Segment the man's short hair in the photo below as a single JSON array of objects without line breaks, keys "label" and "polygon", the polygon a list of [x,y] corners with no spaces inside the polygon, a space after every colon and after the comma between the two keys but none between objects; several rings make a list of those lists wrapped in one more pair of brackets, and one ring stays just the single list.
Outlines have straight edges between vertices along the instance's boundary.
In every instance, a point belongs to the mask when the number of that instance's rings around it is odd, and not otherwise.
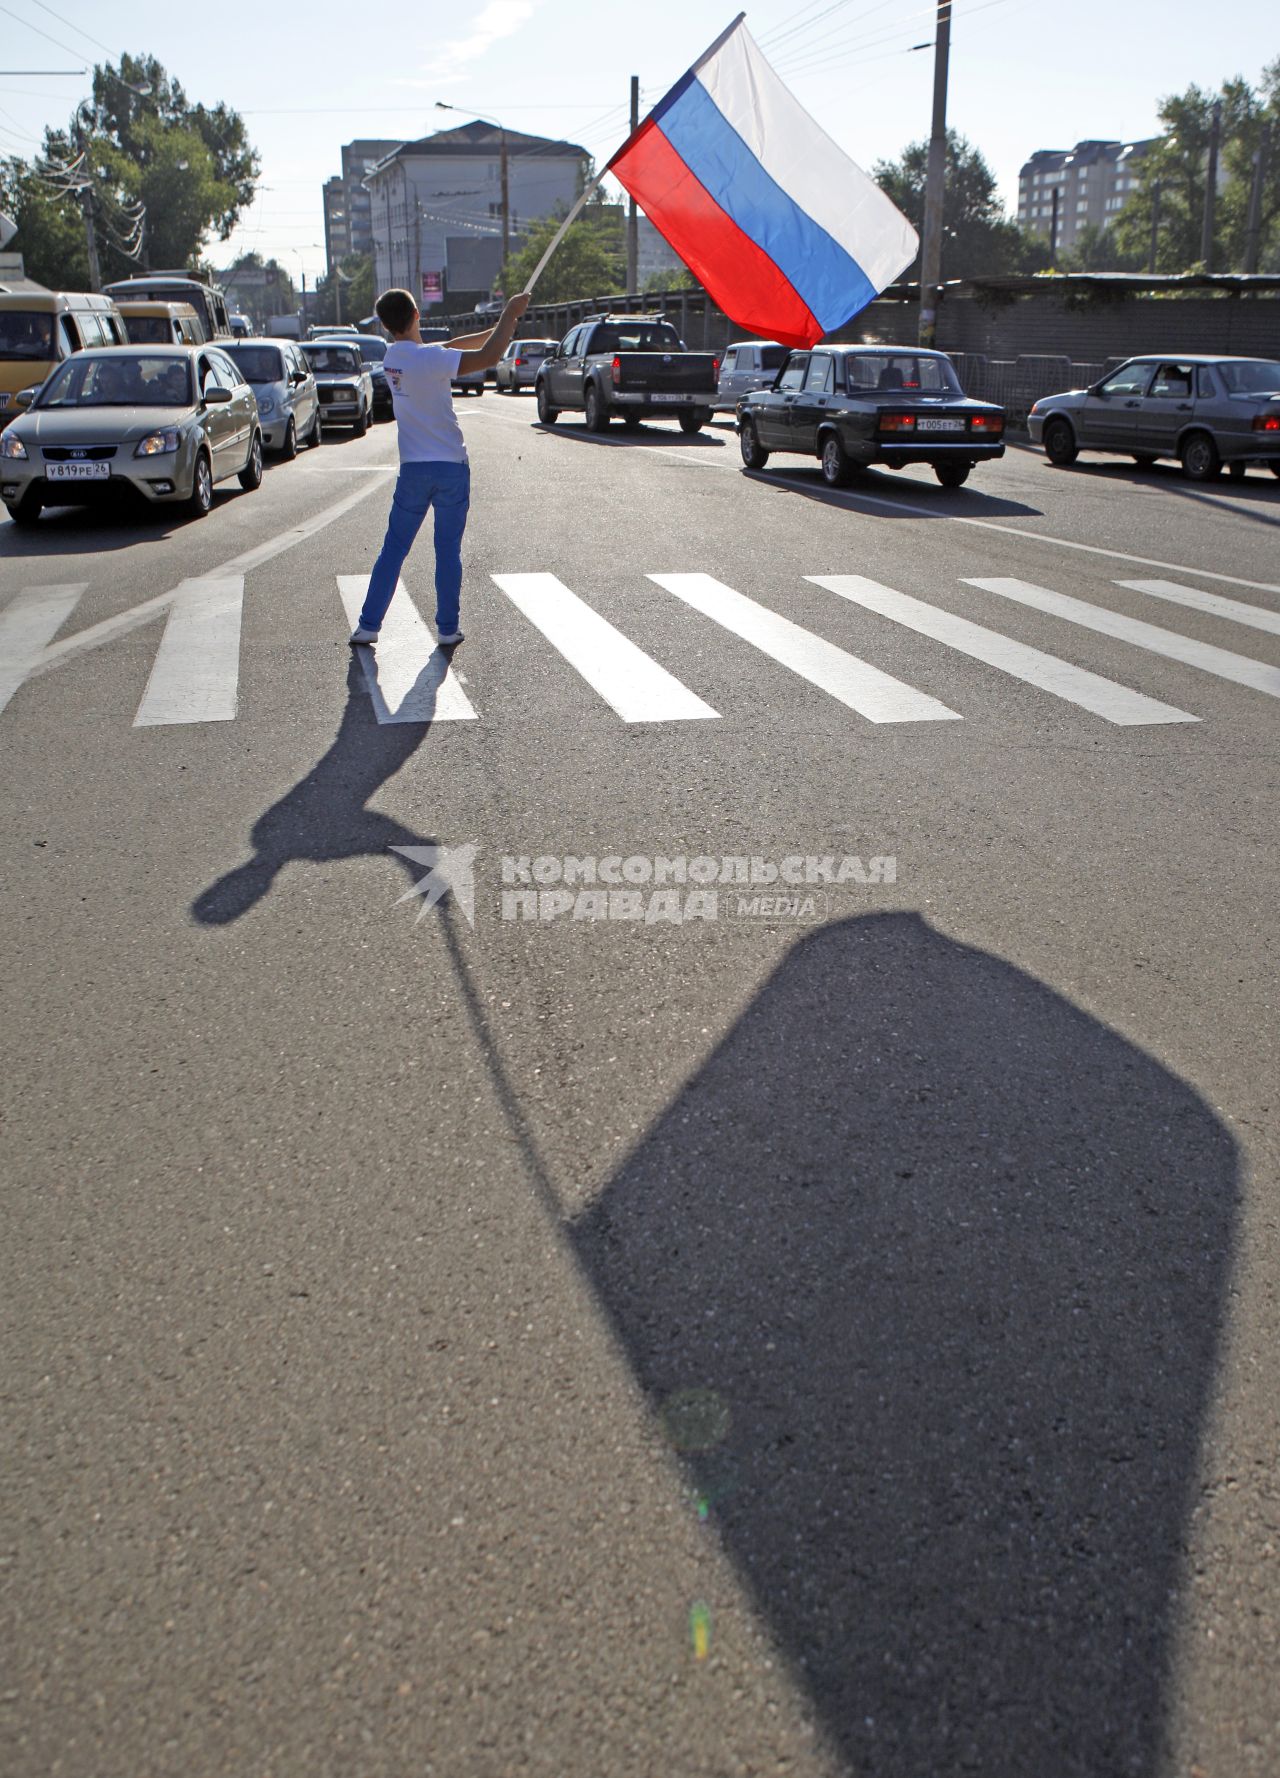
[{"label": "man's short hair", "polygon": [[397,288],[382,292],[375,304],[375,313],[382,324],[391,334],[403,334],[407,332],[418,312],[416,303],[410,292],[404,289]]}]

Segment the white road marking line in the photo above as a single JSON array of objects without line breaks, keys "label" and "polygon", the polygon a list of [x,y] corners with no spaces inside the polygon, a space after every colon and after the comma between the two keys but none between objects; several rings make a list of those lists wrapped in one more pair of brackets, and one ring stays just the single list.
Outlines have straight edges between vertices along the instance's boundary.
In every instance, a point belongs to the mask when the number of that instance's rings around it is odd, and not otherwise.
[{"label": "white road marking line", "polygon": [[236,714],[244,575],[186,580],[174,592],[166,624],[145,691],[134,719],[134,727],[169,725],[234,720]]},{"label": "white road marking line", "polygon": [[295,478],[319,474],[350,474],[354,473],[375,474],[389,474],[398,473],[398,463],[378,465],[363,465],[355,464],[346,466],[332,465],[319,465],[295,470]]},{"label": "white road marking line", "polygon": [[[35,658],[26,677],[34,677],[150,622],[167,610],[177,592],[176,588],[153,597],[132,608],[49,645]],[[380,483],[372,479],[306,521],[208,571],[206,578],[215,579],[238,574],[247,575],[250,571],[307,540],[343,516],[355,506],[379,490]]]},{"label": "white road marking line", "polygon": [[705,573],[686,574],[650,574],[648,578],[873,723],[961,720],[959,713],[740,594]]},{"label": "white road marking line", "polygon": [[[358,649],[379,724],[477,719],[477,714],[452,671],[449,658],[439,647],[401,581],[385,617],[376,648]],[[368,586],[368,576],[338,576],[338,586],[349,624],[356,625]]]},{"label": "white road marking line", "polygon": [[[1100,555],[1146,567],[1153,567],[1259,591],[1280,593],[1280,583],[1262,583],[1185,564],[1144,557],[1111,548],[1063,538],[961,514],[944,512],[895,499],[884,499],[868,493],[846,491],[836,504],[854,512],[865,506],[878,507],[891,514],[916,516],[980,528],[1003,535],[1025,538],[1048,546]],[[729,453],[686,451],[683,459],[741,475],[743,466]],[[640,460],[668,464],[682,455],[678,448],[660,450],[639,448]],[[515,417],[494,413],[489,417],[508,424],[520,422]],[[785,488],[789,485],[785,480],[775,480],[770,473],[769,485]]]},{"label": "white road marking line", "polygon": [[661,722],[718,718],[719,713],[698,697],[550,573],[493,574],[494,582],[594,690],[627,722]]},{"label": "white road marking line", "polygon": [[29,675],[48,643],[74,609],[88,583],[34,586],[20,591],[0,614],[0,711],[4,708]]},{"label": "white road marking line", "polygon": [[1119,580],[1114,584],[1162,599],[1274,634],[1280,634],[1280,613],[1164,580]]},{"label": "white road marking line", "polygon": [[861,606],[977,660],[1121,726],[1197,722],[1199,718],[1005,636],[859,575],[806,576],[807,579]]},{"label": "white road marking line", "polygon": [[966,578],[966,583],[1184,664],[1275,697],[1280,697],[1280,669],[1161,628],[1015,578]]}]

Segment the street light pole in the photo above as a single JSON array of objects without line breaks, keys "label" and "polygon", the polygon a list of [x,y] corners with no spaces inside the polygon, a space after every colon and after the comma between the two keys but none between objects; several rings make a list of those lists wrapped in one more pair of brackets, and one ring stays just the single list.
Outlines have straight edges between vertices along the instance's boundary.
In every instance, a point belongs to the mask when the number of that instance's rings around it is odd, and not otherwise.
[{"label": "street light pole", "polygon": [[945,183],[946,133],[946,111],[951,15],[951,0],[937,0],[932,124],[927,169],[921,253],[918,343],[931,349],[935,344],[938,294],[941,277],[941,260]]}]

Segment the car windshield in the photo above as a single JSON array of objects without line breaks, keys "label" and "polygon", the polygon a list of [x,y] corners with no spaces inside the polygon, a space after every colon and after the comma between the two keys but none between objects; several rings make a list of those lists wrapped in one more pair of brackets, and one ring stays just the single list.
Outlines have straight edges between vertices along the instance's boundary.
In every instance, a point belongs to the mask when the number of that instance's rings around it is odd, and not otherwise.
[{"label": "car windshield", "polygon": [[168,343],[173,339],[171,321],[165,316],[127,316],[125,320],[126,331],[131,342],[137,344],[158,343]]},{"label": "car windshield", "polygon": [[77,354],[54,372],[32,405],[41,409],[144,406],[180,408],[191,404],[189,363],[185,357],[150,355],[117,349],[105,356]]},{"label": "car windshield", "polygon": [[848,355],[845,360],[848,392],[899,390],[913,394],[928,393],[961,394],[960,386],[948,361],[940,358],[894,353]]},{"label": "car windshield", "polygon": [[308,344],[303,350],[314,371],[321,374],[348,374],[358,371],[361,362],[358,351],[353,347]]},{"label": "car windshield", "polygon": [[596,328],[592,333],[588,348],[590,354],[638,350],[669,353],[681,350],[679,339],[673,328],[662,324],[646,326],[620,323]]},{"label": "car windshield", "polygon": [[18,310],[0,311],[0,361],[30,360],[35,361],[46,361],[55,356],[53,345],[53,316],[47,312]]},{"label": "car windshield", "polygon": [[1280,362],[1261,360],[1218,363],[1216,367],[1230,393],[1271,394],[1280,391]]},{"label": "car windshield", "polygon": [[285,375],[280,349],[269,346],[228,345],[223,348],[237,365],[246,381],[252,385],[263,385],[281,381]]}]

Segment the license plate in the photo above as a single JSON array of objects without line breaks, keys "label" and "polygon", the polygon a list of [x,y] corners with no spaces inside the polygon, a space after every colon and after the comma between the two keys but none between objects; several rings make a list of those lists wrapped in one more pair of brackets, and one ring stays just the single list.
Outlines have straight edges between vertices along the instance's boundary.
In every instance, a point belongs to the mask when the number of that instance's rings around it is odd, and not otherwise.
[{"label": "license plate", "polygon": [[654,392],[650,393],[650,399],[657,403],[685,402],[697,400],[697,395],[690,393],[662,392]]},{"label": "license plate", "polygon": [[107,462],[63,462],[45,464],[45,476],[52,481],[84,481],[109,479],[110,467]]},{"label": "license plate", "polygon": [[918,416],[916,424],[916,431],[955,432],[963,432],[965,425],[963,418],[957,417],[932,417]]}]

